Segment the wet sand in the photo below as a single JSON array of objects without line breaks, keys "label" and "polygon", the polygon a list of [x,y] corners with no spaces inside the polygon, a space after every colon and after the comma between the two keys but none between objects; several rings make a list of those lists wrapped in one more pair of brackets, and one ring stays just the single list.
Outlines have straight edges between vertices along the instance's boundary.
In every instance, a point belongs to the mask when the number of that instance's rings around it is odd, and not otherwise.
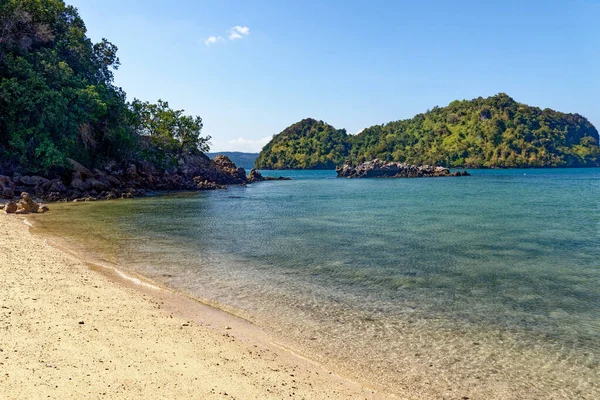
[{"label": "wet sand", "polygon": [[112,269],[90,266],[73,255],[52,246],[44,239],[29,232],[25,218],[0,213],[0,391],[4,399],[69,398],[152,399],[179,398],[208,399],[379,399],[396,397],[346,379],[319,365],[274,343],[267,333],[243,320],[189,298]]}]

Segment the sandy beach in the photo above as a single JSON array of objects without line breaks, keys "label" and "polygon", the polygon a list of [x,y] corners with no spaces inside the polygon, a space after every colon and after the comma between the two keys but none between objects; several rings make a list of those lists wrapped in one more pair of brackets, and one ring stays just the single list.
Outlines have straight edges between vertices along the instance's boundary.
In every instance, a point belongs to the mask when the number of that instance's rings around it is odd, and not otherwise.
[{"label": "sandy beach", "polygon": [[78,398],[142,399],[363,399],[391,398],[387,395],[348,380],[270,341],[268,334],[243,320],[201,304],[182,295],[121,275],[117,272],[94,268],[74,256],[52,246],[44,239],[29,232],[25,218],[0,213],[0,390],[2,399]]}]

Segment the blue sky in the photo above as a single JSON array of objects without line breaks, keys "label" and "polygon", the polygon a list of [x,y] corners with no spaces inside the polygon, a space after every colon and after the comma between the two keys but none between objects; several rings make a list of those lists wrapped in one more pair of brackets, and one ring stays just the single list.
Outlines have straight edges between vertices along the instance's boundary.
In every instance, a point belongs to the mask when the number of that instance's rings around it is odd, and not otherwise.
[{"label": "blue sky", "polygon": [[78,8],[88,28],[88,34],[95,42],[105,37],[118,46],[122,66],[116,74],[116,84],[124,88],[130,100],[136,97],[147,101],[168,100],[171,106],[204,118],[204,134],[212,136],[212,150],[258,151],[272,136],[302,118],[313,117],[355,133],[368,126],[411,117],[436,105],[443,106],[456,99],[468,99],[505,92],[520,102],[584,115],[600,128],[600,0],[528,1],[351,1],[273,1],[65,0]]}]

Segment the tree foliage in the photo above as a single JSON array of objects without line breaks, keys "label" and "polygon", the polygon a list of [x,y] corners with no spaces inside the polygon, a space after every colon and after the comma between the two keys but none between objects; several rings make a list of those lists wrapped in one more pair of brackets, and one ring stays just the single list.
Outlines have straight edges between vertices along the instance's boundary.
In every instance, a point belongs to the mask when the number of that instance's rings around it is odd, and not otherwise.
[{"label": "tree foliage", "polygon": [[[567,167],[600,165],[600,155],[598,131],[588,120],[577,114],[567,114],[551,110],[528,106],[517,102],[503,92],[495,96],[471,100],[455,101],[443,108],[437,107],[413,118],[370,127],[355,136],[348,136],[340,145],[349,150],[345,153],[329,154],[336,165],[341,165],[346,157],[358,162],[379,158],[383,160],[464,168],[499,167]],[[278,136],[264,148],[259,160],[269,156],[270,165],[285,168],[293,166],[296,159],[301,158],[312,149],[294,147],[293,142],[288,145]],[[269,151],[277,142],[278,152]]]},{"label": "tree foliage", "polygon": [[329,124],[309,118],[292,125],[276,136],[263,149],[255,163],[258,168],[271,169],[333,169],[347,155],[350,148],[348,137],[345,130],[337,130]]},{"label": "tree foliage", "polygon": [[[156,105],[135,101],[128,105],[125,93],[113,84],[113,73],[120,65],[116,46],[105,39],[95,44],[86,36],[86,28],[76,9],[60,0],[2,0],[0,4],[0,169],[42,174],[66,164],[67,157],[91,166],[110,160],[131,160],[162,151],[184,151],[196,148],[206,150],[206,140],[200,136],[202,125],[200,117],[185,116],[181,110],[170,110],[166,102],[159,101]],[[148,141],[144,136],[147,110],[159,110],[153,117],[153,123],[161,126],[160,139],[151,136],[149,141],[157,146],[148,152]]]}]

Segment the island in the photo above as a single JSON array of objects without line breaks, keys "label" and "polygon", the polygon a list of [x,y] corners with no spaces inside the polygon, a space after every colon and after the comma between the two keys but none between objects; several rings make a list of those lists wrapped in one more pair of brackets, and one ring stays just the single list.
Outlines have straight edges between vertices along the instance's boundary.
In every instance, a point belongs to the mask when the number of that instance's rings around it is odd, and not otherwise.
[{"label": "island", "polygon": [[470,100],[454,101],[445,107],[435,107],[412,118],[369,127],[355,135],[350,135],[343,129],[337,129],[327,123],[310,118],[301,121],[290,126],[277,135],[264,147],[256,161],[255,167],[262,169],[332,169],[342,166],[347,159],[359,163],[376,159],[418,165],[430,165],[451,168],[521,168],[544,167],[587,167],[600,166],[599,134],[596,128],[583,116],[530,106],[516,101],[505,93],[500,93],[494,96]]}]

